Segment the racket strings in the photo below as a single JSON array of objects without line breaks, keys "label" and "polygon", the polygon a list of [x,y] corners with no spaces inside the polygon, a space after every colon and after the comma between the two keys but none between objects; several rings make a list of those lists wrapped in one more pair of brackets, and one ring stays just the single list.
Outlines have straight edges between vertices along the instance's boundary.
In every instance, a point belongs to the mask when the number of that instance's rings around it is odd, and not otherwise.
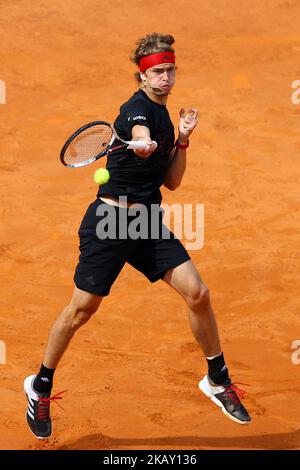
[{"label": "racket strings", "polygon": [[64,160],[67,164],[71,164],[80,163],[98,155],[106,150],[110,143],[113,135],[112,129],[107,125],[99,124],[88,128],[81,132],[71,141],[66,150],[64,156]]}]

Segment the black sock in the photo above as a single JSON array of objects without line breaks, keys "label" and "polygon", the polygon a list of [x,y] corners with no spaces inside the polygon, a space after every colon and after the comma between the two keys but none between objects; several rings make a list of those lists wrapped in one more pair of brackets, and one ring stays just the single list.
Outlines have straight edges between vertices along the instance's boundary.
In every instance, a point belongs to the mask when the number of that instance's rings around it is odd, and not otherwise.
[{"label": "black sock", "polygon": [[40,370],[35,379],[33,383],[33,387],[36,392],[41,393],[48,393],[50,394],[52,388],[53,382],[53,377],[55,370],[56,369],[50,369],[46,367],[42,364]]},{"label": "black sock", "polygon": [[208,374],[213,383],[217,385],[221,385],[225,383],[226,382],[230,382],[230,380],[227,367],[226,367],[223,353],[212,359],[207,359],[208,367]]}]

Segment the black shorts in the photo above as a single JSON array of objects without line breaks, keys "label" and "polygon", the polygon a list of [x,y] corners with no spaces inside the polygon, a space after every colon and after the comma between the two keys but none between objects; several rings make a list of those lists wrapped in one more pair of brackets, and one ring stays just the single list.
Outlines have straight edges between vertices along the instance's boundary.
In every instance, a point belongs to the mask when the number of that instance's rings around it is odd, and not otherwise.
[{"label": "black shorts", "polygon": [[[97,198],[88,208],[79,229],[80,247],[80,254],[74,277],[75,285],[80,289],[99,296],[107,296],[113,284],[126,262],[142,273],[152,282],[162,279],[168,270],[178,266],[191,258],[181,243],[175,236],[162,222],[162,216],[160,222],[160,232],[159,236],[135,239],[119,234],[119,216],[127,215],[127,227],[136,219],[137,215],[129,215],[129,209],[112,206]],[[115,233],[116,237],[103,238],[104,216],[108,220],[107,214],[99,216],[99,208],[101,213],[107,210],[111,211],[111,207],[115,213]],[[99,237],[99,226],[102,230]],[[165,235],[169,233],[169,239]]]}]

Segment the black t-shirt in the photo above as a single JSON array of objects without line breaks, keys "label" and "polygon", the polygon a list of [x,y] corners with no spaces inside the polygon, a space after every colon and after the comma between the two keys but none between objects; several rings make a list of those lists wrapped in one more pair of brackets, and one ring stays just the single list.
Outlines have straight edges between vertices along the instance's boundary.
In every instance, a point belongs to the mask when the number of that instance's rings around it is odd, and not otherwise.
[{"label": "black t-shirt", "polygon": [[149,204],[153,203],[160,204],[162,198],[161,193],[159,188],[163,183],[168,168],[170,151],[174,148],[174,127],[172,123],[166,106],[158,104],[151,100],[144,91],[139,90],[125,103],[121,106],[119,115],[115,121],[114,125],[117,132],[120,137],[125,140],[132,140],[131,130],[136,125],[141,125],[149,128],[151,139],[156,141],[158,145],[157,149],[147,158],[139,158],[132,150],[126,149],[116,150],[107,158],[107,168],[110,173],[110,179],[108,183],[100,186],[97,196],[109,195],[117,198],[120,196],[127,196],[128,201]]}]

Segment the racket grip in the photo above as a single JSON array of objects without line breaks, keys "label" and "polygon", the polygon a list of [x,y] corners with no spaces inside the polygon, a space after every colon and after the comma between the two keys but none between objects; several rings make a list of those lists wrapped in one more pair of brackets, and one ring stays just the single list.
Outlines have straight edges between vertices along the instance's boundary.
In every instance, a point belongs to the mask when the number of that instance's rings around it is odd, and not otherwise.
[{"label": "racket grip", "polygon": [[[146,148],[148,144],[143,141],[131,141],[127,143],[129,144],[128,147],[130,149],[144,149]],[[157,148],[157,142],[155,141],[152,142],[155,143],[155,144]]]}]

